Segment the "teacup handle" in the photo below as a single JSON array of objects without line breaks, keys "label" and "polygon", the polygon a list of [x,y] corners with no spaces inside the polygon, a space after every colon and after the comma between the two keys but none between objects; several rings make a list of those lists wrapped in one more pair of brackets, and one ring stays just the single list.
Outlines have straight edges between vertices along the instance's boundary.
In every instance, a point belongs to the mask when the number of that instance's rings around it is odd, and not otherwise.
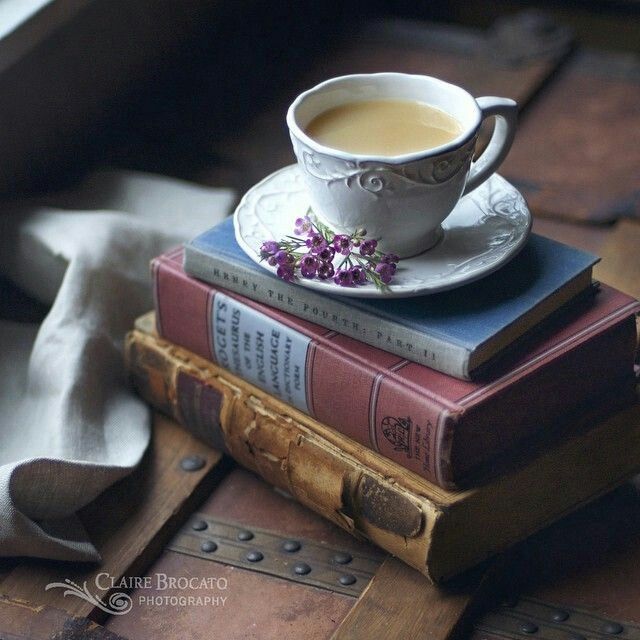
[{"label": "teacup handle", "polygon": [[498,168],[504,160],[510,149],[515,135],[517,118],[517,103],[509,98],[491,97],[478,97],[476,101],[482,113],[482,120],[491,117],[496,116],[495,127],[491,138],[485,150],[471,166],[470,171],[463,194],[466,195],[486,181]]}]

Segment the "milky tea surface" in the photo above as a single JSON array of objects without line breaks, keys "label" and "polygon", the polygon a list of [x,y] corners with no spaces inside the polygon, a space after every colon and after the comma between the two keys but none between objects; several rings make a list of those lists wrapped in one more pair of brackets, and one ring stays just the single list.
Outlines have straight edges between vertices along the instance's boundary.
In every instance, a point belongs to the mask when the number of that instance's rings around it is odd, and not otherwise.
[{"label": "milky tea surface", "polygon": [[435,107],[418,101],[395,99],[382,99],[352,102],[331,108],[321,113],[312,120],[305,130],[308,136],[325,146],[350,153],[383,156],[392,156],[430,149],[450,142],[462,133],[462,126],[454,117]]}]

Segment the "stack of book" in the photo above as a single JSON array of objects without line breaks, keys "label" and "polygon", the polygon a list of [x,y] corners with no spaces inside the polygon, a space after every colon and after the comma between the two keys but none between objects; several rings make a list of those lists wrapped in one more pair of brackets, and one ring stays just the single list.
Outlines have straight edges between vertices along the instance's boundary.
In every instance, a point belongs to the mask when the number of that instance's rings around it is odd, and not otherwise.
[{"label": "stack of book", "polygon": [[230,218],[186,245],[152,261],[156,311],[140,319],[126,340],[128,370],[139,393],[158,409],[176,418],[189,430],[341,527],[382,547],[436,581],[444,580],[504,549],[619,484],[640,469],[640,429],[636,418],[634,364],[638,302],[621,292],[592,282],[593,256],[534,234],[515,259],[487,278],[452,291],[411,299],[332,298],[271,276],[247,257],[236,243]]}]

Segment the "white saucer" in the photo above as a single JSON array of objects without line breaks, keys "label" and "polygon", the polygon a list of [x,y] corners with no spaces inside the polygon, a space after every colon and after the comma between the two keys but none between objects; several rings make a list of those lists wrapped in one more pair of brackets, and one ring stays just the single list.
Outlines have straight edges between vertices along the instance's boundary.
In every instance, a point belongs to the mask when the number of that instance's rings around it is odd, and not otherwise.
[{"label": "white saucer", "polygon": [[[494,174],[489,180],[461,200],[443,224],[443,237],[436,246],[420,255],[400,261],[394,278],[386,291],[379,290],[371,283],[354,287],[342,287],[329,280],[296,278],[295,283],[327,294],[369,298],[409,297],[433,293],[461,286],[491,273],[513,258],[524,245],[530,232],[532,220],[525,200],[516,188],[499,175]],[[288,235],[294,235],[294,220],[307,214],[310,205],[303,178],[296,165],[291,165],[271,174],[249,190],[238,205],[234,215],[235,236],[241,248],[261,267],[273,273],[277,270],[260,259],[260,247],[265,240],[279,240]]]}]

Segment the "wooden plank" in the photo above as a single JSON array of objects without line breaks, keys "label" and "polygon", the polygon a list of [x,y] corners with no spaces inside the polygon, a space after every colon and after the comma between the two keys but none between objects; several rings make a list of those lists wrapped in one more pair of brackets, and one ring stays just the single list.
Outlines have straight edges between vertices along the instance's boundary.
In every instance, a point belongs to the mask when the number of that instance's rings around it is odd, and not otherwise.
[{"label": "wooden plank", "polygon": [[635,297],[640,299],[640,222],[629,220],[621,220],[614,228],[605,242],[600,252],[601,262],[596,266],[595,273],[596,278],[621,290]]},{"label": "wooden plank", "polygon": [[[244,640],[250,638],[262,640],[317,640],[329,638],[356,602],[356,598],[306,584],[304,576],[289,580],[259,572],[260,562],[242,568],[225,564],[218,558],[219,549],[205,557],[195,557],[167,549],[144,574],[152,577],[151,587],[132,590],[133,607],[127,615],[113,616],[105,625],[110,630],[135,640],[178,639],[191,638],[195,639]],[[303,540],[301,554],[294,552],[290,557],[290,563],[309,562],[312,577],[323,561],[323,556],[312,557],[305,542],[317,543],[331,550],[350,553],[354,558],[370,557],[377,552],[364,541],[358,541],[332,523],[295,501],[245,469],[236,466],[220,483],[198,511],[206,517],[234,522],[255,534],[257,528],[271,530],[284,539]],[[202,579],[214,576],[219,580],[228,580],[228,589],[158,588],[157,578],[158,573],[179,578]],[[155,598],[200,596],[225,597],[224,604],[209,606],[168,606]],[[273,551],[264,546],[259,535],[239,545],[251,545],[264,552],[267,562]],[[200,535],[222,543],[208,526]],[[344,573],[351,573],[352,563],[344,564]],[[362,566],[356,559],[356,566]]]},{"label": "wooden plank", "polygon": [[542,216],[599,224],[612,222],[627,217],[640,218],[640,193],[638,186],[640,155],[640,111],[637,106],[640,99],[640,56],[584,51],[576,52],[529,108],[519,127],[513,146],[499,172],[519,187],[534,212]]},{"label": "wooden plank", "polygon": [[52,608],[7,598],[0,596],[0,638],[10,640],[125,640],[124,637],[107,630],[86,618],[71,617],[65,612]]},{"label": "wooden plank", "polygon": [[[96,501],[82,510],[80,516],[103,559],[99,566],[49,562],[27,558],[8,574],[0,585],[0,592],[11,598],[25,600],[62,609],[75,616],[89,616],[100,621],[105,615],[91,603],[76,597],[65,598],[61,589],[44,590],[48,583],[64,581],[65,577],[81,585],[86,581],[92,592],[96,591],[94,579],[98,573],[105,572],[117,579],[125,575],[139,575],[156,557],[183,521],[210,492],[228,465],[221,463],[223,455],[196,439],[170,420],[158,415],[155,420],[153,439],[144,461],[135,473],[113,486]],[[187,456],[200,456],[204,461],[204,466],[199,470],[188,472],[181,469],[180,462]],[[101,598],[108,596],[108,592],[100,592]]]},{"label": "wooden plank", "polygon": [[331,640],[365,640],[382,636],[399,640],[420,638],[426,640],[447,640],[460,636],[467,620],[485,601],[494,583],[497,564],[469,575],[461,583],[447,587],[435,587],[422,575],[393,557],[385,560],[367,588],[333,635]]}]

